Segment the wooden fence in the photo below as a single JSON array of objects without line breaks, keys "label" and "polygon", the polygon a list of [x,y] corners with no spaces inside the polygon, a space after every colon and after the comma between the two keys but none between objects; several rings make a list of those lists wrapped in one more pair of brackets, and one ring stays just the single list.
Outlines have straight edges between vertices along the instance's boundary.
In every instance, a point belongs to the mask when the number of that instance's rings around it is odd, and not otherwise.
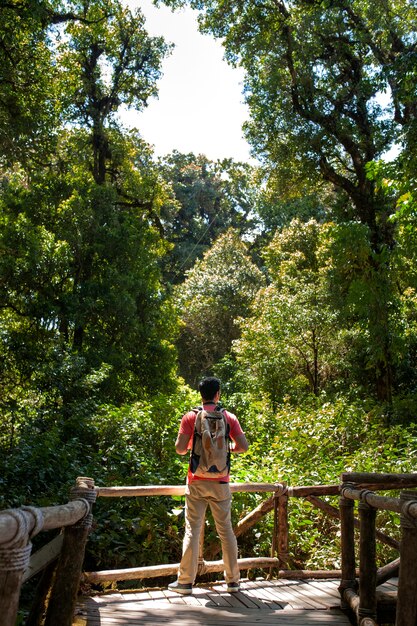
[{"label": "wooden fence", "polygon": [[[401,552],[401,565],[399,578],[396,626],[417,626],[417,524],[417,492],[403,491],[399,498],[376,495],[375,491],[409,489],[417,486],[417,474],[394,475],[390,474],[350,474],[343,474],[341,484],[293,487],[280,483],[251,483],[231,484],[231,492],[263,492],[268,496],[253,510],[237,523],[234,533],[239,537],[271,511],[275,516],[270,556],[239,558],[239,569],[273,568],[276,576],[294,579],[340,577],[341,606],[353,612],[360,626],[375,626],[380,612],[395,605],[395,598],[381,597],[376,586],[398,573],[400,558],[377,570],[375,542],[379,540]],[[92,521],[92,506],[97,497],[177,496],[185,493],[186,486],[95,487],[93,479],[80,477],[71,491],[70,502],[61,506],[41,508],[25,507],[0,512],[0,613],[4,626],[14,626],[22,582],[40,569],[37,560],[45,567],[44,576],[26,626],[71,626],[81,579],[92,582],[150,579],[177,574],[178,563],[125,569],[81,573],[85,548]],[[341,570],[305,570],[289,569],[288,503],[290,498],[302,498],[331,517],[341,521]],[[399,542],[376,529],[376,513],[378,509],[399,512],[402,533],[401,550]],[[205,547],[203,559],[203,536],[200,545],[199,575],[223,571],[223,561],[214,559],[220,549],[218,541]],[[41,531],[64,528],[62,535],[30,559],[31,538]],[[359,577],[357,573],[355,551],[355,528],[360,528],[359,549]],[[340,508],[331,505],[323,496],[340,496]],[[359,520],[354,517],[354,502],[358,502]],[[43,551],[47,556],[38,557]],[[59,554],[58,565],[54,563]]]},{"label": "wooden fence", "polygon": [[[42,531],[64,528],[62,544],[59,561],[53,577],[52,567],[49,571],[48,580],[44,587],[43,601],[49,596],[45,626],[71,625],[79,586],[86,543],[92,520],[92,503],[97,499],[93,481],[88,478],[78,478],[70,494],[70,502],[61,506],[38,508],[33,507],[5,510],[0,513],[0,613],[3,626],[14,626],[16,622],[20,592],[25,573],[30,568],[31,540],[36,534]],[[34,624],[39,624],[44,608],[39,600],[37,608],[28,619]],[[49,595],[49,584],[53,578],[53,582]]]},{"label": "wooden fence", "polygon": [[[395,626],[417,626],[417,491],[401,491],[400,498],[377,495],[373,491],[409,488],[417,487],[417,476],[408,474],[396,474],[343,473],[342,478],[340,505],[342,546],[342,578],[340,588],[343,606],[348,606],[352,609],[360,626],[375,626],[379,617],[380,607],[390,605],[394,599],[396,607]],[[401,529],[400,558],[377,571],[376,564],[376,516],[378,510],[391,511],[399,514]],[[398,598],[390,598],[378,591],[377,586],[399,573]],[[356,576],[354,525],[354,504],[357,500],[360,521],[359,556],[359,581]]]}]

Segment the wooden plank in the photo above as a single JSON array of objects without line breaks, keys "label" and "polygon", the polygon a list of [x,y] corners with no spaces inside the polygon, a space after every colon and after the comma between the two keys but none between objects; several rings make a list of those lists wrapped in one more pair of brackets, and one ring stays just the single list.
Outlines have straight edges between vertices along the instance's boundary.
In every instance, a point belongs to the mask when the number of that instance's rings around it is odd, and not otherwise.
[{"label": "wooden plank", "polygon": [[94,603],[101,604],[109,604],[114,602],[123,601],[125,597],[130,593],[128,592],[123,593],[117,592],[112,591],[111,593],[106,593],[94,596],[92,599]]},{"label": "wooden plank", "polygon": [[397,590],[398,588],[398,578],[396,577],[394,578],[392,578],[388,581],[378,587],[379,589],[386,590],[393,590],[393,589]]},{"label": "wooden plank", "polygon": [[198,623],[207,626],[230,626],[236,624],[251,626],[258,624],[265,626],[285,625],[292,626],[307,626],[311,624],[317,626],[343,626],[351,624],[345,615],[340,614],[336,615],[325,611],[282,611],[266,615],[224,615],[218,614],[208,617],[206,613],[200,614],[193,609],[184,614],[161,613],[161,610],[155,611],[150,610],[147,614],[135,612],[126,612],[122,615],[116,615],[101,616],[101,620],[88,621],[88,626],[107,626],[117,624],[128,626],[149,624],[155,626],[167,624],[171,626],[194,626]]},{"label": "wooden plank", "polygon": [[[306,601],[304,608],[310,606],[317,609],[326,609],[329,607],[322,603],[316,600],[315,592],[314,588],[306,589],[306,583],[301,583],[301,581],[290,581],[287,585],[289,593],[293,594],[302,604]],[[259,581],[258,585],[265,585],[269,583]],[[274,586],[270,584],[269,589],[271,592],[274,590]]]},{"label": "wooden plank", "polygon": [[[275,585],[275,583],[279,581],[272,580],[264,581],[266,580],[256,579],[255,583],[258,588],[263,590],[264,593],[268,594],[268,597],[272,600],[279,603],[284,609],[291,608],[291,605],[285,600],[281,599],[283,587],[287,587],[287,584],[291,581],[285,581],[283,585]],[[278,593],[276,588],[276,586],[279,587]],[[306,608],[305,606],[302,608]]]},{"label": "wooden plank", "polygon": [[312,609],[316,608],[314,602],[311,602],[301,595],[296,593],[296,589],[290,584],[294,581],[275,580],[273,586],[269,586],[272,593],[273,592],[275,600],[279,603],[286,602],[288,606],[285,608],[298,609],[305,609],[307,608]]},{"label": "wooden plank", "polygon": [[98,619],[88,620],[88,626],[142,626],[146,625],[161,626],[168,624],[172,626],[195,626],[195,624],[203,624],[207,626],[231,626],[238,624],[245,626],[254,626],[258,624],[265,626],[307,626],[311,625],[318,626],[350,626],[349,618],[341,612],[297,610],[291,611],[279,611],[261,612],[245,609],[211,609],[204,607],[181,607],[174,611],[161,609],[155,610],[127,609],[117,615],[103,610]]},{"label": "wooden plank", "polygon": [[[316,589],[312,587],[305,590],[305,586],[309,583],[298,581],[286,581],[285,590],[295,598],[305,608],[326,609],[330,607],[326,604],[316,600]],[[267,581],[270,583],[269,590],[272,595],[276,593],[274,581]],[[281,587],[278,592],[278,596],[282,591]],[[260,581],[259,584],[263,584]]]},{"label": "wooden plank", "polygon": [[187,604],[185,597],[181,596],[174,592],[167,591],[166,595],[165,593],[167,599],[169,599],[170,604]]},{"label": "wooden plank", "polygon": [[[327,615],[322,611],[316,611],[315,614],[309,615],[306,614],[296,617],[291,613],[284,613],[264,621],[259,618],[255,618],[243,623],[241,619],[231,621],[229,620],[222,622],[217,617],[215,621],[206,621],[204,616],[198,617],[184,618],[172,620],[172,618],[161,619],[158,615],[150,615],[138,619],[135,615],[125,616],[122,618],[110,618],[103,621],[99,619],[95,621],[89,621],[87,626],[148,626],[165,626],[166,623],[170,626],[194,626],[198,623],[207,626],[232,626],[236,624],[245,624],[248,626],[254,626],[254,624],[261,624],[261,626],[312,626],[318,624],[329,626],[351,626],[351,623],[346,618],[340,619]],[[202,619],[205,621],[197,622],[195,619]]]},{"label": "wooden plank", "polygon": [[411,484],[415,486],[417,485],[417,473],[396,474],[384,473],[349,472],[348,472],[341,474],[341,482],[363,483],[368,484],[372,483],[383,484],[388,482],[398,485],[398,488],[402,487],[405,482],[407,485]]},{"label": "wooden plank", "polygon": [[333,608],[340,608],[340,598],[336,598],[332,596],[327,593],[324,587],[318,589],[306,581],[301,583],[301,580],[297,586],[297,592],[303,594],[311,600],[309,601],[313,600],[318,603],[318,608],[324,608],[328,609]]},{"label": "wooden plank", "polygon": [[[96,487],[97,496],[104,497],[125,497],[154,496],[180,496],[185,494],[186,484],[182,485],[158,485],[132,486]],[[232,493],[239,492],[254,492],[259,493],[278,492],[282,493],[286,488],[280,483],[230,483],[230,489]]]},{"label": "wooden plank", "polygon": [[320,581],[312,580],[308,582],[311,586],[317,589],[319,594],[324,594],[333,599],[334,602],[336,602],[335,607],[340,607],[341,597],[338,588],[340,584],[340,580],[336,581]]},{"label": "wooden plank", "polygon": [[231,594],[226,591],[223,585],[217,585],[217,584],[212,586],[212,589],[223,595],[227,594],[226,596],[230,606],[240,608],[246,606],[242,601],[243,595],[242,597],[242,593],[233,593]]},{"label": "wooden plank", "polygon": [[184,596],[185,600],[187,604],[191,604],[193,597],[198,599],[203,606],[208,607],[230,606],[226,599],[219,594],[215,593],[211,593],[208,589],[200,587],[193,587],[193,596]]},{"label": "wooden plank", "polygon": [[253,610],[260,609],[261,605],[253,598],[252,598],[242,590],[239,592],[234,594],[234,597],[240,601],[243,606],[249,610]]},{"label": "wooden plank", "polygon": [[[82,500],[75,500],[64,505],[60,505],[51,507],[43,507],[38,510],[42,513],[43,523],[42,528],[37,532],[55,529],[74,524],[82,518],[88,513],[87,504]],[[0,511],[0,544],[6,544],[13,540],[19,529],[19,521],[6,510]],[[28,511],[20,509],[13,509],[19,511],[20,516],[24,516],[26,519],[28,532],[31,533],[35,525],[35,519],[33,514]]]},{"label": "wooden plank", "polygon": [[190,626],[201,623],[207,626],[276,626],[347,626],[351,623],[340,609],[330,609],[320,610],[317,606],[339,602],[338,597],[333,595],[340,581],[316,580],[313,585],[308,581],[258,579],[254,581],[245,580],[241,581],[241,592],[230,595],[226,590],[224,581],[210,585],[199,585],[193,588],[193,595],[181,596],[166,589],[149,589],[141,591],[108,594],[87,599],[83,609],[89,612],[87,626]]},{"label": "wooden plank", "polygon": [[239,600],[248,608],[252,608],[260,610],[264,610],[268,608],[265,604],[256,594],[252,592],[251,587],[251,581],[247,581],[241,585],[241,590],[237,595]]},{"label": "wooden plank", "polygon": [[[113,618],[102,621],[99,619],[95,621],[89,621],[87,626],[165,626],[166,623],[170,626],[194,626],[198,623],[208,626],[232,626],[235,624],[242,624],[242,620],[234,621],[229,621],[222,622],[217,619],[213,622],[196,622],[195,616],[190,620],[181,617],[181,621],[169,619],[162,619],[158,616],[150,615],[146,618],[137,619],[134,615],[119,619]],[[321,615],[295,617],[291,614],[287,613],[274,618],[273,621],[267,620],[253,619],[243,623],[249,626],[254,626],[254,624],[260,624],[263,626],[312,626],[318,624],[326,624],[326,626],[351,626],[351,622],[344,620],[337,620],[333,617],[327,616],[323,611],[315,612]]]},{"label": "wooden plank", "polygon": [[[288,595],[283,588],[285,585],[280,585],[280,593],[275,589],[268,588],[269,581],[267,582],[264,581],[263,589],[268,595],[269,601],[275,602],[281,606],[283,610],[290,609],[294,608],[292,601],[295,601],[293,597]],[[306,608],[298,606],[297,608]]]},{"label": "wooden plank", "polygon": [[[91,571],[83,572],[83,580],[93,583],[108,582],[112,581],[139,580],[165,577],[178,574],[179,563],[129,568],[111,570]],[[254,557],[238,559],[238,565],[241,570],[268,568],[272,567],[277,568],[279,565],[279,560],[274,557]],[[204,574],[224,572],[224,564],[222,560],[204,561]],[[311,576],[312,572],[303,572],[295,570],[288,572],[284,571],[284,578],[290,578],[292,573],[296,577],[304,577]]]},{"label": "wooden plank", "polygon": [[[209,626],[272,626],[349,626],[350,622],[344,613],[338,608],[340,600],[337,589],[340,580],[325,580],[301,581],[277,579],[250,581],[244,578],[241,582],[241,592],[229,595],[223,581],[214,584],[196,585],[191,596],[181,596],[165,588],[130,591],[121,593],[115,592],[86,599],[82,611],[88,614],[87,626],[194,626],[201,623]],[[390,592],[396,589],[397,581],[393,579],[379,588]],[[322,610],[316,607],[324,603],[329,608]]]},{"label": "wooden plank", "polygon": [[271,595],[267,590],[259,586],[256,581],[249,581],[244,583],[242,590],[242,593],[246,594],[253,599],[259,603],[260,608],[277,609],[283,609],[282,604],[278,603]]},{"label": "wooden plank", "polygon": [[62,546],[64,535],[61,533],[40,549],[30,557],[30,563],[23,576],[23,582],[25,582],[59,557]]}]

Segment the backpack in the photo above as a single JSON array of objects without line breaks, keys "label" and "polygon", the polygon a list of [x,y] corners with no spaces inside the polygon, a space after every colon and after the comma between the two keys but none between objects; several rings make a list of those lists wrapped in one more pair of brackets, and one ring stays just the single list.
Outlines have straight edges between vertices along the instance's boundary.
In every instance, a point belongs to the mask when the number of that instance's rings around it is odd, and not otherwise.
[{"label": "backpack", "polygon": [[196,414],[192,449],[190,455],[190,469],[193,474],[198,477],[209,478],[223,478],[229,475],[230,469],[230,426],[224,414],[224,409],[216,407],[214,411],[205,411],[202,406],[197,408],[192,409]]}]

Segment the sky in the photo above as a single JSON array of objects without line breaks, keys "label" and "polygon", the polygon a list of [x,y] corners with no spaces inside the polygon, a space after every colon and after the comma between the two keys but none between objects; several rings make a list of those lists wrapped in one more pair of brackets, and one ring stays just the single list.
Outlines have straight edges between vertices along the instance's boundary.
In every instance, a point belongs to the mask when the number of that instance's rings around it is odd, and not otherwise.
[{"label": "sky", "polygon": [[223,58],[224,52],[220,42],[212,37],[198,32],[195,12],[188,8],[173,12],[165,6],[156,9],[150,0],[126,0],[131,8],[140,7],[146,18],[146,29],[151,36],[162,35],[167,41],[176,44],[173,51],[163,64],[163,77],[158,83],[160,97],[150,99],[148,107],[142,112],[128,111],[123,113],[122,120],[125,125],[137,128],[144,139],[154,146],[156,156],[163,156],[175,150],[185,153],[205,154],[211,160],[231,158],[237,161],[251,161],[249,145],[243,137],[242,124],[249,117],[243,95],[243,70],[230,67]]}]

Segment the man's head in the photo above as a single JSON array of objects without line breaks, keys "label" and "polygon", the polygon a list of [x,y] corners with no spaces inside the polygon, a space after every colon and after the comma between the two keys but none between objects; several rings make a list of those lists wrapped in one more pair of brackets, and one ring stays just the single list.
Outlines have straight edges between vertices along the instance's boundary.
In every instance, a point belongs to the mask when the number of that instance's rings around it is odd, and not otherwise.
[{"label": "man's head", "polygon": [[206,377],[200,381],[198,388],[201,395],[203,401],[216,401],[220,398],[217,397],[220,392],[220,380],[215,377]]}]

